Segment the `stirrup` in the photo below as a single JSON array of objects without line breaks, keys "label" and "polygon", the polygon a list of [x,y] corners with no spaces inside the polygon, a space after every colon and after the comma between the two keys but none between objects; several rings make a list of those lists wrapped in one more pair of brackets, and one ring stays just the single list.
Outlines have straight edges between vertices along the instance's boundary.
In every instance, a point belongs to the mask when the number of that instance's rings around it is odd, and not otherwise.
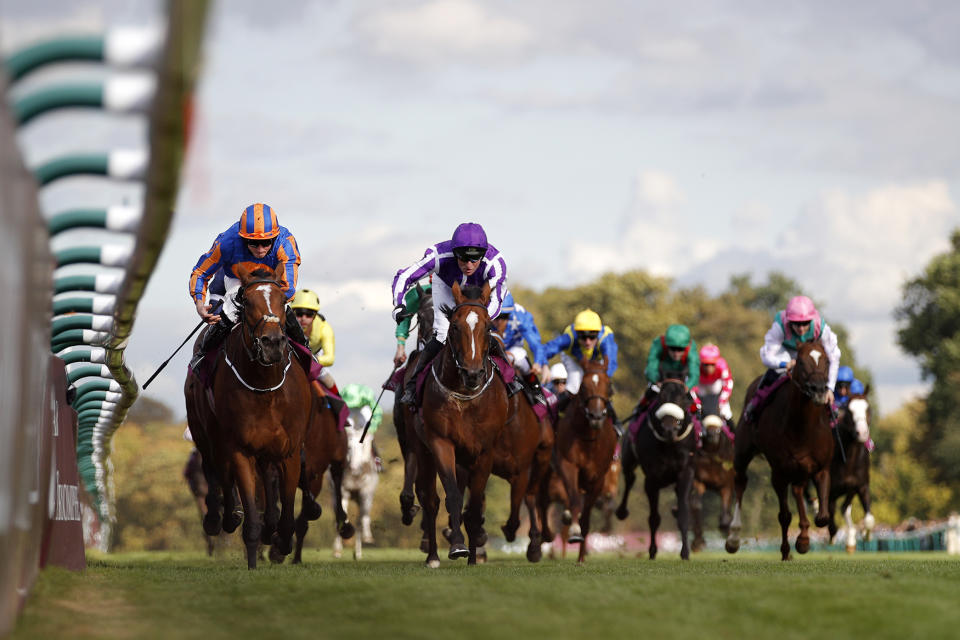
[{"label": "stirrup", "polygon": [[524,389],[523,385],[518,379],[514,378],[513,380],[506,385],[508,398],[513,396]]}]

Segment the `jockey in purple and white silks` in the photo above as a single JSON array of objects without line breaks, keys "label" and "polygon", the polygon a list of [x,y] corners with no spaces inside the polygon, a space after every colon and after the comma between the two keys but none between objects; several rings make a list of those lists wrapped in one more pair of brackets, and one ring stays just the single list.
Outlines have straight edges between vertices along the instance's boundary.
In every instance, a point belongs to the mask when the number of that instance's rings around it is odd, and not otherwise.
[{"label": "jockey in purple and white silks", "polygon": [[[418,281],[434,273],[432,285],[432,302],[434,309],[434,336],[425,346],[418,360],[416,369],[401,398],[401,402],[411,404],[415,403],[415,386],[417,376],[430,361],[438,354],[446,339],[449,326],[449,321],[442,308],[450,309],[455,306],[451,287],[456,281],[461,287],[482,285],[489,282],[491,294],[487,309],[490,318],[496,318],[500,312],[503,298],[506,293],[507,268],[506,263],[499,251],[488,243],[485,232],[479,224],[468,222],[459,225],[454,232],[451,240],[438,243],[427,248],[422,258],[408,267],[397,271],[393,282],[392,295],[395,308],[393,316],[396,321],[403,310],[404,293]],[[499,345],[499,341],[493,340],[492,344]]]}]

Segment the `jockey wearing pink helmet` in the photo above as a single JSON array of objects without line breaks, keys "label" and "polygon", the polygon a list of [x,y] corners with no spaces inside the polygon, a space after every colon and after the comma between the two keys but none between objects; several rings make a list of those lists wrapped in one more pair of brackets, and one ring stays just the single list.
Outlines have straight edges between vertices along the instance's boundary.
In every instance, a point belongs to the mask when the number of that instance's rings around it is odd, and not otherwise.
[{"label": "jockey wearing pink helmet", "polygon": [[830,364],[828,386],[828,404],[832,404],[841,353],[837,343],[837,338],[830,328],[821,318],[813,302],[807,296],[796,296],[789,301],[784,311],[778,312],[771,327],[765,335],[765,342],[760,352],[762,362],[770,369],[764,378],[764,382],[775,380],[779,373],[791,370],[795,363],[796,352],[800,343],[819,339],[823,347]]},{"label": "jockey wearing pink helmet", "polygon": [[699,353],[700,361],[700,376],[696,394],[701,398],[708,396],[719,396],[719,410],[722,417],[728,421],[732,419],[732,411],[730,407],[729,399],[732,393],[734,382],[727,363],[721,355],[717,345],[708,343],[701,348]]}]

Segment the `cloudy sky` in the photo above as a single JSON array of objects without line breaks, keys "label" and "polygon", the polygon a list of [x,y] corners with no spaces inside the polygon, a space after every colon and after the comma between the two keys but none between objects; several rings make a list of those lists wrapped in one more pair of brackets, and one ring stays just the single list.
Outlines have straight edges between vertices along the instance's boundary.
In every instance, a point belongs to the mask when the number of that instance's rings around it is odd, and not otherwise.
[{"label": "cloudy sky", "polygon": [[[378,385],[388,375],[393,347],[389,286],[393,274],[466,219],[480,222],[508,260],[511,282],[537,288],[586,282],[605,271],[641,268],[715,291],[724,289],[731,274],[751,272],[757,282],[775,268],[791,276],[824,305],[825,318],[848,326],[859,361],[870,367],[879,385],[882,412],[925,389],[916,365],[896,348],[893,314],[902,282],[948,246],[947,235],[959,222],[957,200],[960,160],[960,4],[834,3],[567,1],[447,0],[265,3],[246,1],[215,4],[207,35],[196,130],[168,243],[143,301],[126,358],[143,382],[197,323],[185,284],[198,255],[254,201],[268,202],[297,237],[303,257],[300,285],[316,289],[337,336],[336,379]],[[34,3],[27,7],[1,2],[3,51],[66,26],[89,28],[140,22],[157,14],[156,6],[136,2]],[[136,144],[143,136],[142,122],[77,113],[37,120],[20,137],[31,164],[66,149],[101,144]],[[137,189],[75,179],[49,188],[42,199],[51,213],[76,197],[136,199]],[[182,410],[182,381],[187,355],[182,352],[147,392]],[[95,73],[80,66],[69,73]]]}]

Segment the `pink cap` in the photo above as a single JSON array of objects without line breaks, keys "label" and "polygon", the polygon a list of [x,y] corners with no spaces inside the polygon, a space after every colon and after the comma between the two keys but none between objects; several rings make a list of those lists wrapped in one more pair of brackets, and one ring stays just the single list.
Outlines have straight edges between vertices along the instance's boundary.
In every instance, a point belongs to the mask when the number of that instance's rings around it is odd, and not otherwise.
[{"label": "pink cap", "polygon": [[817,313],[814,303],[807,296],[796,296],[789,301],[785,311],[786,321],[791,322],[806,322],[811,321],[816,317]]},{"label": "pink cap", "polygon": [[719,348],[713,344],[705,344],[700,350],[699,355],[701,364],[715,364],[720,356]]}]

